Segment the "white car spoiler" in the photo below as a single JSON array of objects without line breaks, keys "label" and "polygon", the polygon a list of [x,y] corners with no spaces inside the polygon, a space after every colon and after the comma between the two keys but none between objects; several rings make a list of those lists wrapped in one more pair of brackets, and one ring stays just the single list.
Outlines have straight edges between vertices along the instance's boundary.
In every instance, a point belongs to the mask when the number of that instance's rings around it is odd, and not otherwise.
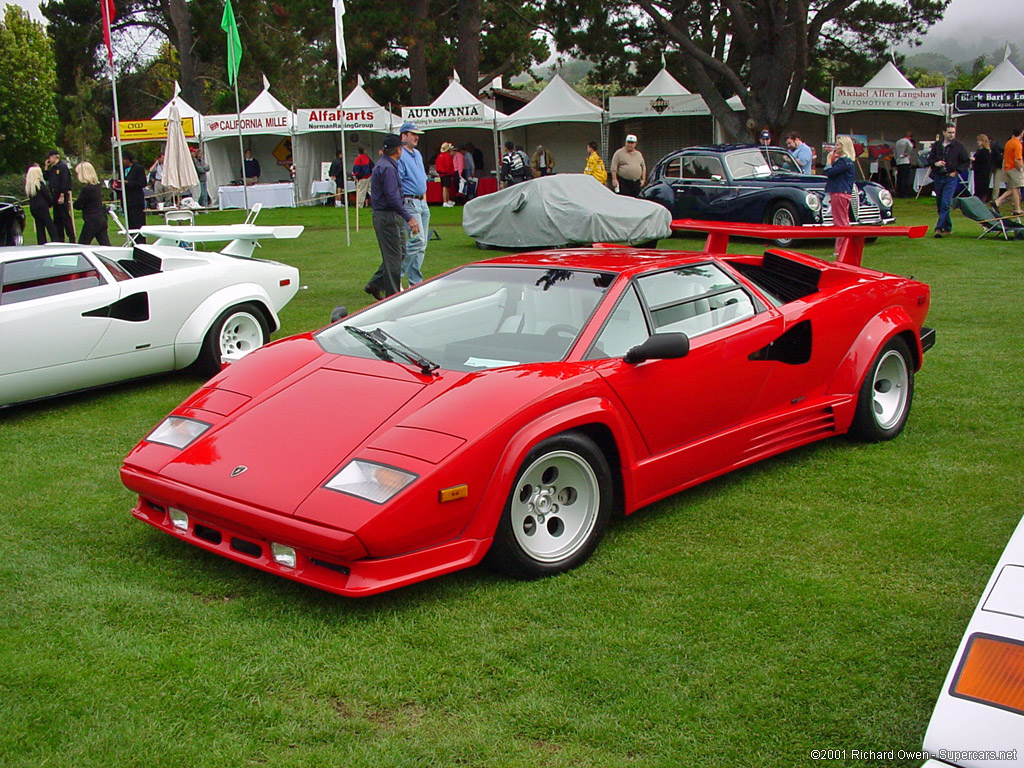
[{"label": "white car spoiler", "polygon": [[251,257],[259,240],[270,239],[295,239],[305,230],[303,225],[287,226],[259,226],[251,224],[235,224],[214,226],[179,226],[169,225],[143,226],[137,231],[144,236],[157,238],[154,244],[175,246],[182,242],[192,243],[231,241],[220,252],[229,255],[244,257]]}]

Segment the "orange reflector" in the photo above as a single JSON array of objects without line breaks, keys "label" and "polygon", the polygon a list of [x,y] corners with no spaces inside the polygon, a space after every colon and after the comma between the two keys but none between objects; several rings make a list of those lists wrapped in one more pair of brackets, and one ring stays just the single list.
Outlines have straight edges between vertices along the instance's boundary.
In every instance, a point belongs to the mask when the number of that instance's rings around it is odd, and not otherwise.
[{"label": "orange reflector", "polygon": [[952,695],[977,701],[1024,715],[1024,642],[980,634],[973,634],[969,640],[967,648],[951,690]]},{"label": "orange reflector", "polygon": [[462,484],[451,488],[443,489],[439,492],[439,499],[441,503],[449,502],[468,497],[468,484]]}]

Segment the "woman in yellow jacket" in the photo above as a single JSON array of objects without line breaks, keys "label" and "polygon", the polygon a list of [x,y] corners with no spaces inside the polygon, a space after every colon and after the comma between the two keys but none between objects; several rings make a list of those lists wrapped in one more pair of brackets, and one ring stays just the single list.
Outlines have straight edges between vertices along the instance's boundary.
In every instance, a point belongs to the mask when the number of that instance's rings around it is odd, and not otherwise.
[{"label": "woman in yellow jacket", "polygon": [[598,146],[596,142],[590,142],[588,145],[588,156],[586,166],[583,173],[592,176],[603,185],[607,180],[607,172],[602,158],[598,153]]}]

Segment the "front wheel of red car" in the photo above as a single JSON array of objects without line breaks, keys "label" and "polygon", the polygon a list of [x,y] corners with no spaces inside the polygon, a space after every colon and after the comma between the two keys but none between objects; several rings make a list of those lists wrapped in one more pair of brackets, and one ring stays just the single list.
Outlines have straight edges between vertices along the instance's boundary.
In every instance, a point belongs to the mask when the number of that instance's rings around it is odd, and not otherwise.
[{"label": "front wheel of red car", "polygon": [[544,440],[530,452],[523,463],[511,490],[488,557],[488,563],[498,571],[517,578],[532,579],[568,571],[584,562],[593,552],[603,535],[609,519],[612,502],[612,485],[608,463],[600,449],[586,436],[576,433],[567,433]]},{"label": "front wheel of red car", "polygon": [[851,429],[852,434],[864,441],[876,442],[893,439],[902,432],[909,415],[913,398],[914,376],[911,352],[905,340],[896,336],[886,344],[872,363],[859,394],[857,410]]}]

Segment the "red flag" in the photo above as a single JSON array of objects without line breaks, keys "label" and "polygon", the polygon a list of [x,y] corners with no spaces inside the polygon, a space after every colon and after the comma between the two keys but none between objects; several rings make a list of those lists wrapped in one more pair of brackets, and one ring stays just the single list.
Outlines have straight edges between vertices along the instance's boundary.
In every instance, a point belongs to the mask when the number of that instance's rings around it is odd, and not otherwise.
[{"label": "red flag", "polygon": [[113,67],[113,54],[111,40],[111,24],[116,15],[115,8],[113,0],[100,0],[101,4],[101,11],[103,23],[103,29],[104,39],[108,52],[108,58],[111,68]]}]

